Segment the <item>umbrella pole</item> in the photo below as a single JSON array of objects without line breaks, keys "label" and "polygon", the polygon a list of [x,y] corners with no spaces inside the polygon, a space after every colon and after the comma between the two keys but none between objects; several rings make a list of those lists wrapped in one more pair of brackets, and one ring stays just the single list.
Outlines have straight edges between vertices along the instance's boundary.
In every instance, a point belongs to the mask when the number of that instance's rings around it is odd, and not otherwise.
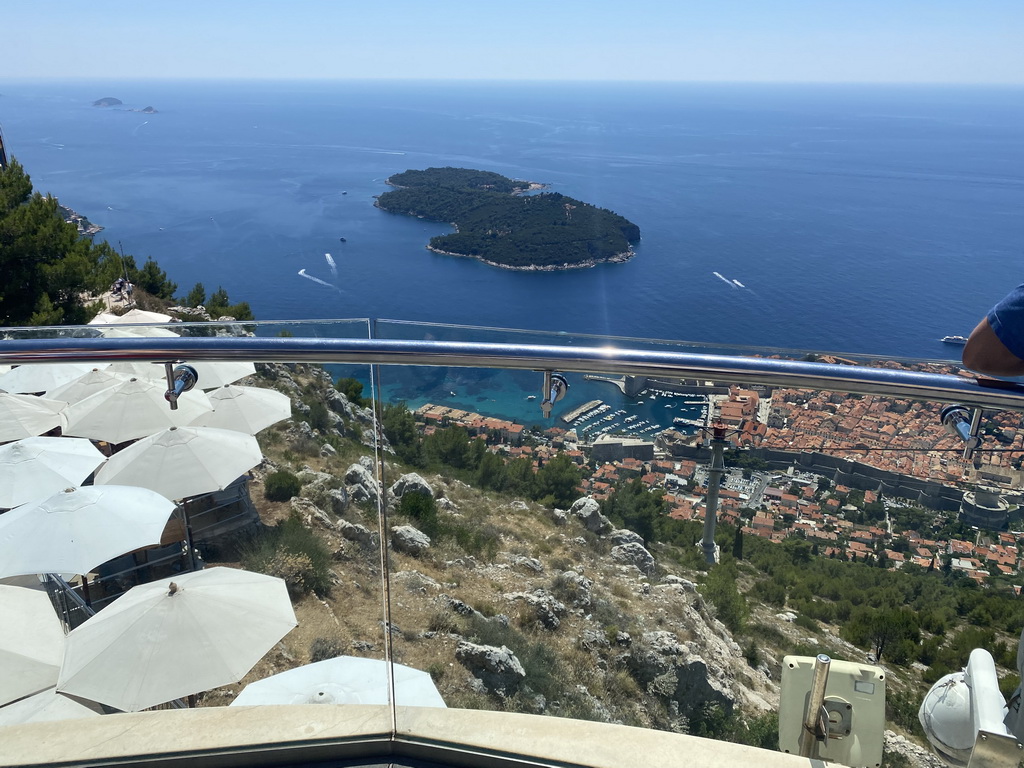
[{"label": "umbrella pole", "polygon": [[185,531],[186,543],[190,571],[196,570],[196,561],[191,524],[187,509],[188,503],[187,499],[182,499],[180,506]]}]

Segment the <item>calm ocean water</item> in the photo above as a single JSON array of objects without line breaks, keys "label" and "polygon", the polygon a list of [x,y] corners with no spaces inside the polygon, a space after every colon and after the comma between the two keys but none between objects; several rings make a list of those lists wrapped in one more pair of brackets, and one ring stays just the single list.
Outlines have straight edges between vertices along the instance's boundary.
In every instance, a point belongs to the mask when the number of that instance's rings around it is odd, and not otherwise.
[{"label": "calm ocean water", "polygon": [[[35,185],[107,228],[102,235],[142,259],[153,255],[185,292],[197,281],[250,302],[259,319],[368,317],[893,355],[948,357],[958,352],[936,341],[945,334],[966,334],[993,302],[1024,277],[1024,90],[1004,88],[550,84],[165,82],[35,83],[0,81],[0,119],[8,148],[30,171]],[[429,253],[423,247],[444,225],[385,214],[371,205],[393,172],[439,165],[477,167],[549,184],[552,189],[617,211],[639,224],[644,238],[630,263],[562,273],[516,273]],[[158,115],[89,106],[105,95],[122,99],[127,107],[155,106]],[[511,392],[477,391],[474,402],[523,400],[517,387]],[[469,390],[476,385],[458,378],[433,383],[438,392]],[[329,251],[337,265],[337,276],[323,255]]]}]

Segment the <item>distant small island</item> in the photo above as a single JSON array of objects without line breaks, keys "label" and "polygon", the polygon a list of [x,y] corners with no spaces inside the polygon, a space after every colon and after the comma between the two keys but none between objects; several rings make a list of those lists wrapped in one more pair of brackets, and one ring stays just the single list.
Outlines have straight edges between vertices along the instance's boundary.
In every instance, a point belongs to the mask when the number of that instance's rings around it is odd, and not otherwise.
[{"label": "distant small island", "polygon": [[123,104],[122,100],[112,97],[104,97],[93,102],[93,107],[106,107],[115,106]]},{"label": "distant small island", "polygon": [[406,171],[385,180],[395,189],[379,196],[374,204],[385,211],[452,223],[457,232],[432,238],[427,248],[436,253],[477,258],[491,265],[512,269],[533,270],[556,270],[588,267],[604,262],[623,262],[635,255],[630,245],[640,239],[639,227],[618,214],[557,193],[522,194],[544,188],[542,184],[510,179],[493,172],[448,167]]}]

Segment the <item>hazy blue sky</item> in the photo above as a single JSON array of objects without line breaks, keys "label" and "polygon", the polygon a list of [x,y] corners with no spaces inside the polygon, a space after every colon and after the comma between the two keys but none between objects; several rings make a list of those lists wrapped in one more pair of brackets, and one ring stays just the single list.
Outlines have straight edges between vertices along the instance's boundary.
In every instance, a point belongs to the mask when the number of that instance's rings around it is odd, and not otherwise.
[{"label": "hazy blue sky", "polygon": [[1024,0],[543,0],[322,0],[179,0],[157,3],[135,0],[54,1],[4,3],[0,77],[184,77],[574,79],[738,81],[964,82],[1024,83]]}]

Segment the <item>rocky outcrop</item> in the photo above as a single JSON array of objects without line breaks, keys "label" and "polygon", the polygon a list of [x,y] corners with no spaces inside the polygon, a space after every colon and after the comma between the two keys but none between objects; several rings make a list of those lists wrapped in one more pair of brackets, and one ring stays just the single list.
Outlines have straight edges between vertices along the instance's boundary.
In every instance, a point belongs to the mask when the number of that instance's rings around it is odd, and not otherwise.
[{"label": "rocky outcrop", "polygon": [[565,615],[567,611],[566,606],[558,600],[548,591],[541,589],[537,589],[530,593],[522,592],[505,594],[504,599],[511,601],[521,601],[526,603],[533,611],[537,619],[546,629],[555,630],[560,626],[560,617]]},{"label": "rocky outcrop", "polygon": [[472,675],[483,683],[488,690],[503,695],[508,695],[514,692],[526,676],[524,668],[513,652],[504,645],[500,647],[474,644],[467,641],[459,641],[455,653],[456,659],[465,666]]},{"label": "rocky outcrop", "polygon": [[612,531],[609,537],[613,545],[622,545],[634,543],[643,547],[645,543],[642,537],[638,534],[627,529],[617,529]]},{"label": "rocky outcrop", "polygon": [[377,504],[380,496],[380,490],[376,480],[369,470],[361,464],[353,463],[347,470],[344,478],[350,498],[355,502],[368,501],[373,504]]},{"label": "rocky outcrop", "polygon": [[593,581],[571,569],[560,574],[555,578],[554,589],[562,599],[568,601],[572,608],[587,609],[592,606],[592,593]]},{"label": "rocky outcrop", "polygon": [[633,565],[644,574],[649,575],[653,574],[656,569],[656,562],[648,550],[641,544],[631,542],[613,547],[611,551],[611,557],[617,561]]},{"label": "rocky outcrop", "polygon": [[338,520],[334,526],[345,539],[352,541],[367,549],[376,549],[378,546],[379,538],[377,534],[361,524],[354,524],[344,520]]},{"label": "rocky outcrop", "polygon": [[410,473],[402,475],[390,488],[389,492],[392,498],[396,499],[400,499],[407,493],[413,492],[422,494],[432,498],[434,494],[434,492],[430,485],[418,473]]},{"label": "rocky outcrop", "polygon": [[638,682],[645,686],[650,693],[667,699],[675,704],[681,714],[685,715],[705,703],[719,704],[725,714],[731,713],[734,702],[729,690],[717,676],[710,674],[707,663],[698,656],[691,654],[688,648],[679,642],[673,633],[665,631],[645,632],[639,643],[634,643],[625,658],[626,664]]},{"label": "rocky outcrop", "polygon": [[396,551],[415,556],[419,556],[429,548],[431,544],[429,536],[412,526],[405,525],[393,527],[391,531],[392,536],[391,540],[392,546]]},{"label": "rocky outcrop", "polygon": [[887,730],[883,736],[883,752],[899,754],[907,758],[914,768],[946,768],[946,764],[932,752],[917,745],[902,736]]},{"label": "rocky outcrop", "polygon": [[590,497],[583,497],[574,502],[569,511],[569,515],[577,517],[590,532],[601,534],[611,532],[614,527],[607,517],[601,514],[598,502]]}]

